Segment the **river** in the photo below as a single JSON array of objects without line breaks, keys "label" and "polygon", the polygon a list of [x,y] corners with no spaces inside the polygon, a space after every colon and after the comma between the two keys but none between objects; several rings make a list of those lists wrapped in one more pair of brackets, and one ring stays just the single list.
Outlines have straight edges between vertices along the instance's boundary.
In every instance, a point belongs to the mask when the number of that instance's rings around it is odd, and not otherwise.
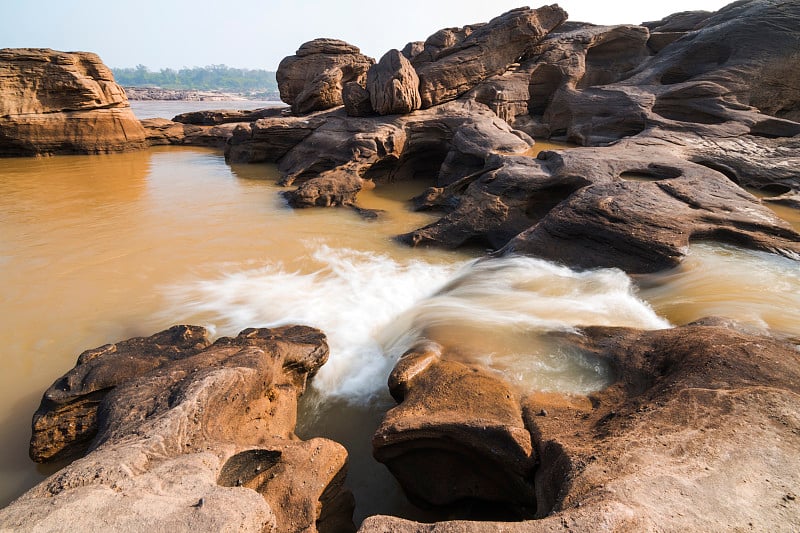
[{"label": "river", "polygon": [[[485,364],[524,389],[563,390],[582,394],[605,386],[611,376],[601,363],[541,343],[540,332],[596,324],[662,328],[714,314],[727,316],[789,336],[800,336],[800,269],[796,262],[767,254],[705,243],[694,244],[681,268],[633,279],[615,268],[581,272],[532,258],[478,259],[479,251],[410,250],[391,238],[436,219],[433,215],[410,212],[406,200],[429,185],[421,182],[384,185],[359,194],[359,205],[384,211],[377,220],[365,220],[349,209],[290,210],[281,196],[274,165],[227,165],[219,151],[199,148],[159,147],[128,154],[3,160],[0,169],[0,289],[3,316],[0,325],[4,370],[0,378],[0,505],[4,505],[54,470],[35,466],[27,457],[30,421],[45,388],[73,366],[80,351],[138,335],[148,335],[178,323],[205,325],[217,335],[233,335],[243,328],[300,322],[322,328],[328,336],[332,354],[303,400],[298,434],[330,436],[345,444],[352,454],[350,484],[358,500],[357,519],[378,512],[425,518],[405,500],[386,469],[370,458],[370,437],[384,410],[391,405],[384,383],[395,359],[422,336],[456,348],[460,358]],[[197,102],[133,102],[139,116],[170,116],[197,108]],[[786,210],[784,215],[800,226],[796,211]],[[235,106],[213,101],[214,108]]]}]

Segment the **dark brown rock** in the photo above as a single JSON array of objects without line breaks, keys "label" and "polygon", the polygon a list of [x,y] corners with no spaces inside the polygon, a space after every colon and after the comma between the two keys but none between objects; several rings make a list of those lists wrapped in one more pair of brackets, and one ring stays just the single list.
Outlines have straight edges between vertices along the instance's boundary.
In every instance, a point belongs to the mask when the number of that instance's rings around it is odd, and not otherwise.
[{"label": "dark brown rock", "polygon": [[67,466],[0,511],[0,527],[17,531],[106,529],[138,531],[197,530],[274,531],[351,531],[352,496],[343,487],[347,456],[343,447],[327,439],[298,440],[294,433],[297,399],[314,373],[327,360],[328,348],[322,332],[303,326],[245,330],[235,338],[222,338],[211,344],[203,327],[177,326],[151,337],[133,339],[82,353],[75,368],[49,388],[34,419],[31,456],[39,460],[51,460],[74,455],[88,447],[88,454]]},{"label": "dark brown rock", "polygon": [[342,41],[331,39],[316,39],[302,45],[294,56],[290,56],[281,61],[276,76],[282,100],[291,106],[294,114],[305,114],[310,112],[329,109],[343,104],[342,95],[343,86],[352,81],[364,84],[367,71],[375,60],[361,54],[358,48]]},{"label": "dark brown rock", "polygon": [[[796,449],[800,444],[800,393],[796,346],[767,336],[739,332],[737,325],[698,325],[655,331],[592,327],[575,334],[552,334],[560,347],[609,362],[616,376],[613,385],[588,397],[532,392],[522,400],[524,426],[531,432],[538,463],[533,481],[536,487],[536,519],[519,522],[446,521],[422,524],[390,517],[369,517],[362,526],[360,532],[540,532],[562,530],[565,526],[578,531],[612,530],[627,531],[733,530],[742,529],[788,531],[800,524],[800,513],[786,496],[799,481]],[[464,410],[465,425],[469,426],[469,409]],[[436,476],[425,479],[436,485]],[[416,393],[424,397],[424,385]],[[433,391],[431,403],[440,397]],[[548,416],[537,416],[544,408]]]},{"label": "dark brown rock", "polygon": [[398,50],[390,50],[381,58],[379,62],[371,67],[367,73],[366,89],[369,93],[372,109],[380,115],[407,114],[421,107],[421,101],[419,91],[419,79],[413,66]]},{"label": "dark brown rock", "polygon": [[630,272],[649,272],[673,266],[682,258],[690,241],[710,239],[783,254],[789,257],[800,258],[800,236],[759,202],[720,173],[647,146],[636,146],[631,142],[616,147],[573,149],[547,155],[545,159],[535,160],[518,157],[498,157],[487,162],[486,170],[441,192],[436,202],[448,204],[441,196],[457,196],[458,207],[439,221],[401,237],[404,241],[416,245],[434,243],[448,247],[482,242],[496,249],[510,235],[515,235],[500,253],[522,253],[546,258],[583,268],[614,266]]},{"label": "dark brown rock", "polygon": [[324,121],[316,116],[304,117],[280,117],[260,119],[250,124],[240,124],[234,129],[225,149],[226,161],[234,163],[253,163],[266,162],[273,163],[279,160],[290,150],[311,134]]},{"label": "dark brown rock", "polygon": [[343,86],[342,96],[347,116],[364,117],[374,115],[369,92],[361,85],[357,82],[349,82]]},{"label": "dark brown rock", "polygon": [[282,117],[287,108],[279,107],[271,107],[269,108],[261,108],[253,110],[206,110],[183,113],[173,117],[172,121],[187,124],[203,126],[214,126],[228,123],[253,122],[262,118]]},{"label": "dark brown rock", "polygon": [[115,83],[112,73],[95,54],[83,52],[61,52],[49,49],[0,49],[0,156],[27,156],[61,154],[91,154],[117,152],[147,147],[145,131],[131,110],[123,89]]},{"label": "dark brown rock", "polygon": [[490,77],[504,72],[549,32],[566,20],[567,14],[557,6],[553,5],[533,10],[522,8],[511,11],[496,18],[471,33],[460,42],[438,53],[436,60],[417,67],[417,71],[420,81],[420,92],[423,109],[454,99],[468,91],[480,82]]}]

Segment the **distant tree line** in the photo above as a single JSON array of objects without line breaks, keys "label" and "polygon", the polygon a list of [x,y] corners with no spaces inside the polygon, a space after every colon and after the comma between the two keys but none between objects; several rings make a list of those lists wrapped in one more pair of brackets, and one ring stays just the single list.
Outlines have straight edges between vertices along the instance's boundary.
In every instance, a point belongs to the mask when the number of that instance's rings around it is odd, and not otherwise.
[{"label": "distant tree line", "polygon": [[277,85],[275,73],[271,71],[234,68],[224,65],[212,65],[204,67],[183,68],[179,70],[168,68],[155,72],[140,64],[133,68],[116,68],[112,69],[116,82],[122,86],[139,87],[159,87],[165,89],[190,90],[218,90],[227,92],[246,93],[260,92],[265,93],[272,93],[277,92]]}]

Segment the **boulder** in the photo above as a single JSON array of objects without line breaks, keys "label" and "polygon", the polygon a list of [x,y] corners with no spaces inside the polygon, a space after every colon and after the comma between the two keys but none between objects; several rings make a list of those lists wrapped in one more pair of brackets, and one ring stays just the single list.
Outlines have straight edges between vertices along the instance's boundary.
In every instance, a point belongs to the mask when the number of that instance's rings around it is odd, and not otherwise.
[{"label": "boulder", "polygon": [[515,9],[500,16],[473,31],[461,41],[438,52],[436,60],[416,66],[420,82],[420,93],[423,109],[455,99],[468,91],[480,82],[490,77],[504,72],[547,34],[566,20],[567,14],[555,4],[534,10],[525,8]]},{"label": "boulder", "polygon": [[371,67],[367,73],[366,89],[370,96],[371,107],[378,115],[407,114],[421,107],[421,103],[419,91],[419,79],[413,66],[398,50],[390,50],[381,58],[379,62]]},{"label": "boulder", "polygon": [[[738,530],[791,531],[800,525],[797,490],[800,468],[796,451],[800,443],[800,381],[796,346],[763,334],[744,333],[737,324],[722,320],[707,320],[681,327],[655,331],[600,327],[585,328],[575,333],[553,333],[550,340],[562,348],[610,363],[615,378],[612,385],[587,397],[525,390],[521,404],[524,426],[531,435],[537,465],[526,481],[535,487],[535,497],[527,500],[536,510],[523,521],[467,521],[456,512],[439,522],[424,524],[387,516],[368,517],[359,532],[541,532],[567,529],[579,531],[639,531]],[[423,457],[433,456],[437,445],[459,446],[461,433],[473,428],[478,417],[468,404],[447,414],[456,421],[447,431],[448,438],[427,441],[428,433],[397,430],[398,436],[409,435],[402,444]],[[435,413],[437,404],[454,405],[426,381],[424,364],[415,377],[409,374],[409,389],[403,393]],[[429,462],[408,460],[398,478],[404,484],[416,476],[429,484],[428,491],[444,490],[453,477],[429,475]],[[492,448],[463,469],[477,473],[503,455]],[[491,487],[500,469],[494,469],[475,485]],[[425,424],[410,414],[405,420],[413,427]],[[442,386],[447,390],[459,385],[447,380]],[[484,437],[491,442],[495,433],[487,428]],[[380,439],[386,433],[385,423],[375,436]],[[391,411],[386,421],[398,419]]]},{"label": "boulder", "polygon": [[532,476],[536,459],[533,453],[530,435],[525,427],[516,395],[509,385],[480,367],[444,359],[441,345],[428,342],[412,348],[398,362],[389,379],[390,392],[400,404],[388,412],[373,438],[374,457],[386,465],[398,480],[409,497],[423,506],[451,506],[465,500],[491,502],[509,513],[516,511],[520,516],[528,516],[535,508],[535,497]]},{"label": "boulder", "polygon": [[348,116],[361,117],[374,115],[369,92],[363,86],[356,82],[349,82],[343,86],[342,96],[344,103],[346,113]]},{"label": "boulder", "polygon": [[117,152],[147,147],[145,131],[131,110],[123,89],[115,83],[112,73],[95,54],[83,52],[61,52],[49,49],[0,49],[0,157],[64,154],[91,154]]},{"label": "boulder", "polygon": [[352,495],[342,487],[348,455],[342,446],[325,439],[300,440],[294,435],[297,401],[308,380],[326,360],[329,352],[322,332],[305,326],[245,330],[234,338],[221,338],[212,344],[205,329],[194,326],[177,326],[148,338],[135,338],[82,353],[76,367],[49,387],[34,418],[30,457],[42,462],[81,456],[0,511],[0,528],[17,531],[115,530],[136,531],[230,530],[243,531],[351,531]]},{"label": "boulder", "polygon": [[329,109],[343,104],[342,93],[343,86],[354,80],[363,86],[366,79],[366,73],[375,61],[371,58],[362,55],[357,47],[336,39],[316,39],[300,46],[295,56],[288,56],[281,61],[276,74],[278,86],[282,100],[291,106],[293,113],[300,114]]}]

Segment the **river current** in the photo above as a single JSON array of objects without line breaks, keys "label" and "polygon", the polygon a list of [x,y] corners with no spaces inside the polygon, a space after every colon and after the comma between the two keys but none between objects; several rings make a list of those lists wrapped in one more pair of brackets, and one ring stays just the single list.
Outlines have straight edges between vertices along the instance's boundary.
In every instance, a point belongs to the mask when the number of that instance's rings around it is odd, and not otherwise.
[{"label": "river current", "polygon": [[[0,336],[4,371],[0,375],[0,505],[6,504],[53,470],[35,466],[27,457],[30,420],[46,387],[74,365],[80,351],[135,336],[151,334],[178,323],[204,325],[216,335],[234,335],[243,328],[298,323],[319,327],[327,333],[332,354],[303,399],[298,434],[330,436],[346,445],[352,454],[350,484],[358,500],[357,519],[380,511],[425,518],[405,502],[386,469],[370,458],[370,436],[391,401],[384,385],[395,360],[414,342],[423,337],[441,342],[461,359],[483,363],[525,390],[559,390],[582,394],[604,387],[612,377],[601,362],[542,343],[540,333],[586,325],[614,325],[653,329],[681,324],[709,315],[727,316],[792,337],[800,336],[800,264],[767,254],[707,243],[695,244],[679,269],[633,279],[615,268],[580,272],[534,258],[479,259],[480,251],[413,250],[396,243],[391,237],[436,220],[433,215],[411,212],[406,201],[430,184],[424,182],[385,184],[359,194],[360,206],[384,211],[376,220],[366,220],[350,209],[291,210],[282,199],[274,165],[227,165],[219,151],[197,148],[160,147],[129,154],[1,160],[0,167]],[[194,102],[133,102],[138,116],[170,116],[199,108]],[[786,209],[780,213],[800,226],[798,213]],[[215,101],[213,108],[234,107]]]}]

